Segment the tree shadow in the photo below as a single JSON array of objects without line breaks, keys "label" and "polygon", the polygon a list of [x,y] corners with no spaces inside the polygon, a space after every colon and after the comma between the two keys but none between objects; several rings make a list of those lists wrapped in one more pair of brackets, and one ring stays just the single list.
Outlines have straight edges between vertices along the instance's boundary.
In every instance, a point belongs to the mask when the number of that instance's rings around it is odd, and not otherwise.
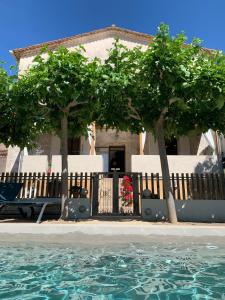
[{"label": "tree shadow", "polygon": [[217,160],[215,161],[212,156],[207,156],[205,161],[203,162],[199,162],[195,168],[195,173],[222,173],[222,162],[221,162]]}]

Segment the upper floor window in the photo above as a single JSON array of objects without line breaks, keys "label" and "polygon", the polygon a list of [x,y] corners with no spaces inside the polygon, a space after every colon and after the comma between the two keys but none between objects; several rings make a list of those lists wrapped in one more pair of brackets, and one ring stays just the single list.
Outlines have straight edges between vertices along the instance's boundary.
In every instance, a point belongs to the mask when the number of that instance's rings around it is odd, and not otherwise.
[{"label": "upper floor window", "polygon": [[167,156],[168,155],[177,155],[178,153],[177,140],[175,136],[168,138],[165,139],[166,149]]},{"label": "upper floor window", "polygon": [[77,138],[68,138],[68,155],[80,155],[80,139],[79,137]]}]

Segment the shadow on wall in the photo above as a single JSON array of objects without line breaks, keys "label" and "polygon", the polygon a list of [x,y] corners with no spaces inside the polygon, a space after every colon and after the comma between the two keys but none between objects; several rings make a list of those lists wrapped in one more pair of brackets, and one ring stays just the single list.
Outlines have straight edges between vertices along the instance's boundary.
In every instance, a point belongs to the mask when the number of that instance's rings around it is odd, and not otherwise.
[{"label": "shadow on wall", "polygon": [[214,151],[212,147],[208,145],[208,146],[203,149],[199,154],[200,155],[213,155],[214,153]]},{"label": "shadow on wall", "polygon": [[13,165],[12,164],[11,172],[15,173],[19,172],[19,168],[20,162],[22,151],[18,151],[20,152],[18,153]]},{"label": "shadow on wall", "polygon": [[216,157],[208,156],[204,162],[199,162],[195,168],[195,173],[221,173],[222,171],[222,166],[221,162],[216,159],[214,158]]},{"label": "shadow on wall", "polygon": [[6,157],[0,157],[0,173],[5,172],[6,166],[6,159],[7,161]]}]

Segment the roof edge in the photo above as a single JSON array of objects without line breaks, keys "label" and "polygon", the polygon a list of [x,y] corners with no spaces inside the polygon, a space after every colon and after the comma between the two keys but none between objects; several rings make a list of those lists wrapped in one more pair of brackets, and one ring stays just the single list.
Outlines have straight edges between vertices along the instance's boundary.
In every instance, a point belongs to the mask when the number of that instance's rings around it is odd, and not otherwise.
[{"label": "roof edge", "polygon": [[88,32],[83,33],[74,35],[72,36],[58,39],[37,44],[28,46],[26,47],[18,48],[8,51],[16,58],[17,62],[21,57],[22,55],[33,51],[38,50],[45,46],[50,46],[51,49],[55,49],[54,48],[61,45],[74,39],[82,38],[111,31],[116,33],[125,33],[131,35],[144,42],[150,42],[153,38],[154,37],[148,34],[135,31],[128,29],[121,28],[114,25],[107,27]]}]

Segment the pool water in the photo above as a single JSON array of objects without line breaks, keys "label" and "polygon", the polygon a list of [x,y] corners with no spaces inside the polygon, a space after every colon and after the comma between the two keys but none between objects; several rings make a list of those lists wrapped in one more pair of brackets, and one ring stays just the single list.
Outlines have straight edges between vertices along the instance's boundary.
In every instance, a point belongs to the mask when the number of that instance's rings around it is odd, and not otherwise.
[{"label": "pool water", "polygon": [[174,241],[161,243],[153,240],[145,243],[131,243],[113,246],[80,247],[76,245],[52,245],[24,244],[19,246],[11,245],[0,245],[0,299],[55,299],[94,299],[98,300],[105,299],[146,299],[225,299],[225,249],[223,245],[215,243],[203,243]]}]

